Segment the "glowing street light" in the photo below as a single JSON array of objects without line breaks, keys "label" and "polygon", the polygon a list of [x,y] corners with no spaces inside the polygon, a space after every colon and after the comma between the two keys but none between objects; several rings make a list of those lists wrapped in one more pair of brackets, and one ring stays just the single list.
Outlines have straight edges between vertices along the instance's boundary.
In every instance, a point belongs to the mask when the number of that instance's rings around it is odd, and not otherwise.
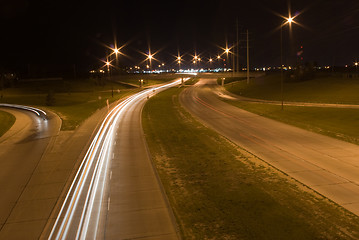
[{"label": "glowing street light", "polygon": [[287,23],[291,28],[291,24],[293,23],[297,23],[294,20],[294,18],[297,16],[292,17],[289,13],[289,17],[288,18],[284,17],[283,16],[284,20],[282,23],[280,27],[280,37],[281,57],[280,55],[281,63],[281,110],[283,110],[284,104],[283,87],[284,89],[283,83],[284,79],[283,78],[283,32],[283,25],[284,27]]},{"label": "glowing street light", "polygon": [[108,57],[105,62],[105,66],[106,66],[109,77],[111,76],[110,68],[111,64],[111,63],[108,59]]},{"label": "glowing street light", "polygon": [[231,67],[229,65],[230,65],[229,62],[230,64],[229,54],[231,53],[230,50],[232,48],[229,48],[227,42],[226,44],[226,48],[222,48],[224,51],[223,55],[224,54],[226,54],[226,59],[225,59],[228,64],[228,66],[227,68]]},{"label": "glowing street light", "polygon": [[115,59],[116,68],[119,68],[118,55],[120,52],[118,48],[116,46],[113,50],[113,51],[115,54],[115,58],[116,60]]},{"label": "glowing street light", "polygon": [[196,65],[198,61],[199,63],[201,59],[199,57],[195,52],[195,55],[193,57],[193,61],[192,61],[194,65]]},{"label": "glowing street light", "polygon": [[287,21],[290,25],[293,21],[294,17],[289,17],[287,20]]},{"label": "glowing street light", "polygon": [[152,63],[152,59],[154,59],[154,55],[152,53],[151,55],[150,49],[147,55],[146,54],[147,58],[148,59],[145,59],[149,61],[149,65],[148,63],[147,68],[151,68]]},{"label": "glowing street light", "polygon": [[210,67],[211,69],[212,65],[213,60],[211,56],[208,60]]},{"label": "glowing street light", "polygon": [[178,70],[179,72],[181,68],[182,56],[180,54],[179,50],[178,49],[177,56],[173,55],[176,59],[175,61],[177,62],[178,66]]},{"label": "glowing street light", "polygon": [[115,67],[113,68],[119,70],[119,58],[118,60],[119,55],[123,55],[125,54],[121,53],[121,50],[125,45],[118,47],[116,42],[115,40],[114,46],[113,48],[109,46],[108,47],[109,51],[110,49],[111,51],[108,57],[112,57],[110,56],[115,55],[115,63],[113,67]]},{"label": "glowing street light", "polygon": [[181,56],[178,56],[177,59],[178,67],[178,71],[180,71],[181,61],[182,60]]}]

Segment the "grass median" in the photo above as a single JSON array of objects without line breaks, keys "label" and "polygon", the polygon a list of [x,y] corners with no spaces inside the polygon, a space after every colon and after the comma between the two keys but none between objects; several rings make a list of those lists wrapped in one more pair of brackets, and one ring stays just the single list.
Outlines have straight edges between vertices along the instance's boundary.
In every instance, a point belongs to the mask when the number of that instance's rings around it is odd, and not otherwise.
[{"label": "grass median", "polygon": [[213,131],[203,126],[181,107],[178,101],[178,95],[182,89],[173,88],[151,98],[144,108],[143,113],[143,126],[149,148],[179,225],[183,239],[355,239],[359,238],[359,218],[300,184],[256,158],[250,155]]},{"label": "grass median", "polygon": [[[263,103],[254,103],[242,101],[235,101],[225,100],[230,104],[262,116],[270,118],[308,130],[353,143],[359,144],[359,130],[357,126],[359,119],[359,110],[346,108],[315,107],[305,106],[284,106],[284,111],[281,111],[281,106]],[[357,93],[359,90],[359,82],[357,78],[346,78],[338,76],[328,76],[318,75],[318,77],[309,81],[293,82],[284,82],[284,101],[328,103],[359,104],[359,96]],[[248,84],[244,81],[226,85],[225,88],[229,91],[235,94],[257,99],[274,100],[281,100],[280,87],[280,74],[270,74],[268,75],[254,79]]]},{"label": "grass median", "polygon": [[226,102],[245,110],[266,117],[308,130],[314,132],[332,137],[355,144],[359,144],[359,130],[358,126],[359,116],[359,109],[336,108],[299,106],[284,106],[284,110],[281,110],[281,106],[279,105],[260,103],[256,103],[226,100]]},{"label": "grass median", "polygon": [[[359,104],[359,95],[357,94],[359,90],[359,78],[346,78],[340,75],[336,76],[318,74],[316,78],[306,81],[289,82],[285,80],[283,91],[284,101],[309,102],[326,103],[358,104]],[[274,100],[281,101],[281,79],[280,74],[274,73],[267,74],[269,75],[251,79],[248,85],[246,81],[241,81],[227,84],[225,88],[229,91],[238,95],[252,98],[270,100]]]},{"label": "grass median", "polygon": [[16,119],[15,118],[12,114],[9,113],[4,111],[0,111],[0,137],[6,133],[11,127],[15,122]]}]

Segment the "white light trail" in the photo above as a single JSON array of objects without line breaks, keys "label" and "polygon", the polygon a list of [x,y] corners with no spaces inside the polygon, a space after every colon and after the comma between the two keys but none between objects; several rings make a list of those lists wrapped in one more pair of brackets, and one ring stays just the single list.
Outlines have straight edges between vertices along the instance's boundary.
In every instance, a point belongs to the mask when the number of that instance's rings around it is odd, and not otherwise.
[{"label": "white light trail", "polygon": [[4,107],[15,108],[23,110],[30,111],[34,113],[38,116],[43,116],[43,117],[45,120],[47,115],[46,112],[40,109],[28,106],[12,104],[0,104],[0,107]]},{"label": "white light trail", "polygon": [[[109,199],[106,196],[108,183],[111,173],[109,170],[110,162],[113,158],[112,148],[114,136],[116,135],[116,127],[123,112],[127,110],[131,105],[143,100],[149,96],[166,89],[181,83],[181,78],[168,84],[148,89],[129,97],[121,102],[110,111],[102,123],[89,148],[77,172],[71,185],[49,236],[49,239],[86,239],[88,238],[95,239],[101,227],[101,217],[109,208],[109,202],[103,205],[103,200]],[[190,78],[186,78],[185,81]]]}]

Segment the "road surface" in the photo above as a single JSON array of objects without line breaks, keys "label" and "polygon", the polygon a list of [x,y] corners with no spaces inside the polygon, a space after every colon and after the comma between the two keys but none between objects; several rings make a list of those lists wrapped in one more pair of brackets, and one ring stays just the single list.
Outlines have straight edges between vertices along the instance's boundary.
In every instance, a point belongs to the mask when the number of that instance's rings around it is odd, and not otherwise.
[{"label": "road surface", "polygon": [[250,113],[226,103],[220,100],[216,92],[220,91],[215,79],[201,79],[196,85],[183,91],[180,96],[181,104],[192,114],[206,125],[212,128],[238,145],[294,178],[356,214],[359,215],[359,146],[301,129]]},{"label": "road surface", "polygon": [[25,213],[26,204],[30,203],[21,200],[21,196],[30,192],[25,190],[28,186],[30,180],[50,141],[51,137],[56,136],[59,130],[61,123],[58,117],[50,113],[45,117],[44,112],[33,112],[32,110],[0,106],[2,110],[6,111],[12,114],[16,117],[16,121],[12,127],[0,139],[0,190],[1,194],[0,203],[0,239],[13,239],[8,234],[5,238],[4,234],[12,226],[23,223],[28,219],[29,215],[24,218],[18,214],[20,212]]},{"label": "road surface", "polygon": [[180,84],[180,79],[167,85],[146,90],[132,96],[123,101],[110,111],[93,140],[86,154],[66,195],[59,213],[49,234],[49,239],[178,239],[178,232],[173,215],[167,201],[148,153],[141,125],[141,111],[148,97],[162,90]]}]

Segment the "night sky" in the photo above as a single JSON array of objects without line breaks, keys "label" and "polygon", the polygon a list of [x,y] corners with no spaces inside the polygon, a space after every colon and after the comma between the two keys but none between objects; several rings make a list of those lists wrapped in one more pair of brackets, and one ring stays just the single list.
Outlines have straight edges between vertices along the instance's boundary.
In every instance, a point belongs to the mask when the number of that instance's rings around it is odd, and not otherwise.
[{"label": "night sky", "polygon": [[112,1],[65,1],[7,0],[0,2],[1,45],[0,54],[0,69],[15,70],[25,68],[29,64],[75,64],[87,70],[101,65],[108,51],[105,45],[113,45],[116,38],[118,46],[125,45],[121,51],[127,56],[121,56],[120,61],[121,66],[131,66],[139,64],[145,57],[139,52],[147,52],[149,45],[152,52],[160,51],[154,57],[166,63],[174,62],[178,49],[188,63],[195,52],[205,58],[214,57],[223,51],[218,46],[225,47],[226,40],[230,46],[236,39],[236,21],[238,18],[240,45],[240,56],[241,66],[245,65],[245,31],[249,28],[252,66],[258,67],[267,66],[278,66],[280,61],[280,32],[278,28],[283,20],[279,15],[288,16],[288,4],[292,15],[300,14],[294,19],[302,26],[293,24],[290,32],[288,26],[283,27],[283,42],[285,59],[288,63],[302,45],[304,50],[303,57],[304,61],[314,61],[321,65],[352,65],[359,57],[359,0],[293,0],[289,3],[285,0],[217,1]]}]

